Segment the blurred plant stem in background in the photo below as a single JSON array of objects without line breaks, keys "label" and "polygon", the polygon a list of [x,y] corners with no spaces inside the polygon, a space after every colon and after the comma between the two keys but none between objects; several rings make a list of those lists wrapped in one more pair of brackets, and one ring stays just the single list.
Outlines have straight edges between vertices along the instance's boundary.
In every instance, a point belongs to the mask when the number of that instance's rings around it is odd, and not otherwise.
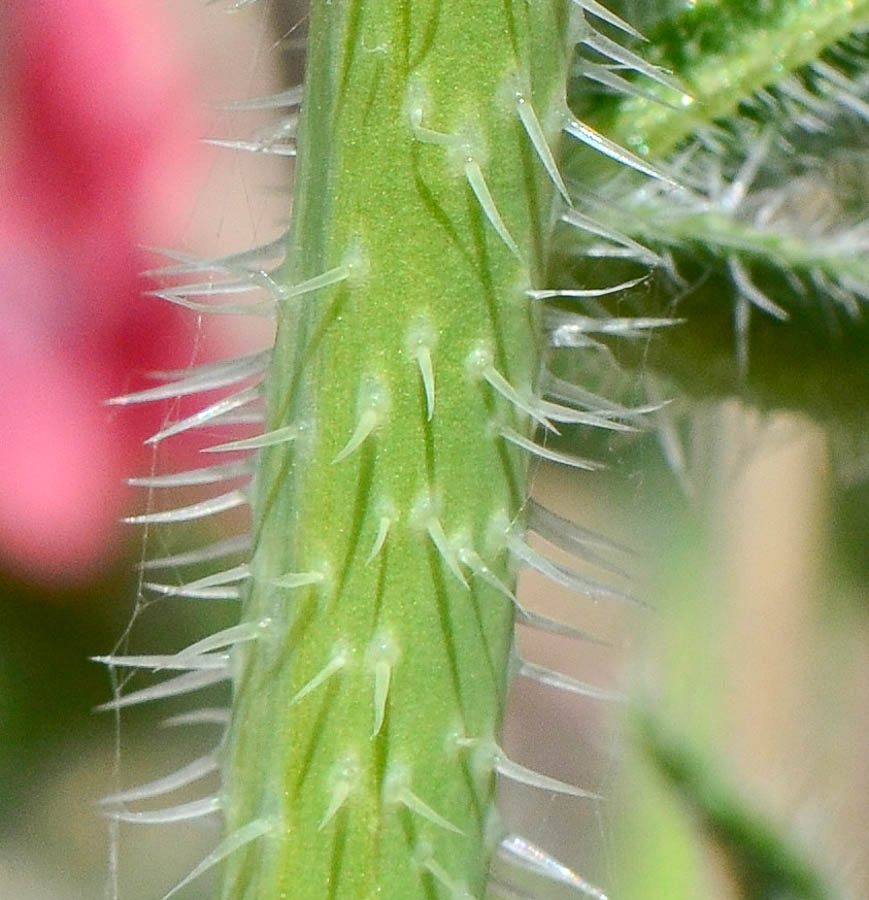
[{"label": "blurred plant stem in background", "polygon": [[[654,570],[651,597],[658,608],[634,665],[634,690],[628,728],[629,763],[620,790],[622,811],[619,829],[621,900],[655,897],[755,900],[849,896],[844,889],[869,890],[864,841],[869,804],[864,749],[869,738],[869,709],[866,704],[869,636],[865,598],[854,604],[855,586],[830,529],[831,493],[824,435],[807,420],[787,414],[762,415],[735,402],[725,402],[694,426],[695,453],[707,462],[690,473],[696,496],[689,505],[663,501],[647,527]],[[671,522],[664,530],[654,529],[654,520]]]}]

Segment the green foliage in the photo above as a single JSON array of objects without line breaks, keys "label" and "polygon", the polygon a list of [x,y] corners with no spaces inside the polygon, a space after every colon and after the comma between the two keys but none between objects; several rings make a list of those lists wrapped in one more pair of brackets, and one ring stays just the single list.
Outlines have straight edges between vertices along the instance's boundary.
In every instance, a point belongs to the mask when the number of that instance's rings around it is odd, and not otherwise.
[{"label": "green foliage", "polygon": [[[869,290],[869,271],[866,266],[867,170],[867,39],[864,31],[869,13],[863,4],[777,2],[750,4],[721,2],[667,10],[645,22],[651,41],[645,55],[681,78],[690,99],[647,79],[636,81],[636,94],[593,96],[578,83],[572,97],[578,111],[596,127],[637,152],[651,157],[683,187],[651,186],[607,172],[581,148],[566,163],[596,222],[647,253],[625,251],[607,266],[613,280],[624,280],[655,265],[651,279],[604,307],[638,315],[678,317],[681,326],[660,333],[649,346],[610,344],[623,366],[650,366],[670,387],[697,399],[739,394],[764,408],[794,408],[852,431],[861,426],[869,393],[865,305]],[[601,274],[602,241],[573,233],[562,239],[563,283],[582,283]],[[641,19],[645,4],[625,4],[624,15]]]}]

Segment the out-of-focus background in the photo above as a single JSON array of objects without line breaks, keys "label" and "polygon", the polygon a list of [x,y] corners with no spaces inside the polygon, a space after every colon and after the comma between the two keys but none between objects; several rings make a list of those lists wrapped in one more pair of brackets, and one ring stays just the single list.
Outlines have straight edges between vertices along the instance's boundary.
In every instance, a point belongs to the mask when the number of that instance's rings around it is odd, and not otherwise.
[{"label": "out-of-focus background", "polygon": [[[111,652],[132,623],[132,645],[144,649],[180,647],[233,616],[230,605],[163,604],[143,611],[136,567],[145,551],[142,530],[120,521],[155,502],[124,479],[196,465],[192,444],[180,438],[157,448],[142,443],[177,411],[164,404],[124,407],[104,405],[112,397],[156,383],[146,376],[234,355],[268,345],[271,325],[228,316],[205,319],[142,293],[160,284],[141,273],[169,262],[152,247],[207,257],[243,249],[280,234],[288,217],[287,159],[236,153],[208,145],[201,139],[242,137],[258,125],[257,113],[233,113],[220,107],[233,100],[275,92],[283,85],[288,53],[270,3],[254,4],[233,13],[227,4],[141,0],[20,0],[0,6],[0,302],[4,326],[0,335],[0,538],[0,897],[10,900],[92,900],[112,892],[109,831],[96,801],[118,787],[162,775],[214,737],[200,729],[159,730],[159,717],[148,711],[123,723],[118,754],[115,719],[92,709],[112,696],[107,672],[88,657]],[[214,837],[198,828],[185,833],[149,829],[120,836],[114,850],[123,897],[160,897]]]},{"label": "out-of-focus background", "polygon": [[[202,5],[198,0],[20,0],[0,6],[0,291],[4,325],[0,339],[0,646],[0,897],[25,900],[87,900],[112,894],[116,877],[122,900],[158,898],[213,845],[215,833],[206,826],[122,826],[111,836],[96,801],[117,787],[154,779],[204,751],[210,726],[168,729],[159,725],[165,710],[115,718],[91,710],[112,695],[106,672],[88,657],[110,652],[132,624],[129,647],[140,652],[177,648],[233,620],[222,604],[141,603],[135,566],[144,553],[142,532],[119,523],[149,501],[124,485],[125,478],[189,465],[193,449],[142,444],[171,414],[166,408],[105,407],[105,399],[146,385],[148,371],[182,368],[266,345],[269,327],[230,317],[206,320],[141,293],[153,284],[138,274],[161,263],[150,247],[213,256],[268,240],[283,231],[289,208],[286,159],[235,153],[201,143],[200,138],[242,138],[257,129],[256,113],[229,111],[220,104],[285,88],[304,23],[295,7],[276,11],[270,2]],[[849,897],[869,896],[866,822],[869,818],[869,654],[866,471],[844,484],[831,474],[825,436],[808,421],[784,413],[766,418],[734,402],[712,404],[694,423],[676,474],[656,437],[612,448],[612,473],[582,480],[541,468],[534,490],[554,510],[636,549],[628,562],[655,610],[578,606],[568,592],[525,578],[526,600],[609,639],[605,647],[522,631],[519,644],[528,657],[613,691],[650,699],[679,733],[688,733],[726,782],[816,858]],[[593,804],[513,789],[505,798],[508,821],[622,898],[741,897],[727,861],[697,823],[697,814],[633,761],[620,705],[562,696],[518,679],[512,693],[507,748],[520,760],[612,798]],[[208,897],[206,881],[188,888],[185,898]]]}]

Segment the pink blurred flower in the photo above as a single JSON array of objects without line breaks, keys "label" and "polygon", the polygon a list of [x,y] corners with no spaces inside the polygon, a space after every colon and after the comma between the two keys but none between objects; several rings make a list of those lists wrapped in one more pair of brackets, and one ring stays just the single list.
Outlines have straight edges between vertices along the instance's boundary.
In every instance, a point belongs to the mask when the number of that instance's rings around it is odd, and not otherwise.
[{"label": "pink blurred flower", "polygon": [[153,4],[139,0],[17,0],[0,10],[0,55],[5,80],[0,97],[0,378],[4,393],[0,413],[0,566],[20,577],[50,584],[85,580],[118,552],[117,520],[126,499],[122,479],[136,470],[143,439],[155,424],[153,410],[107,411],[102,401],[129,388],[130,375],[156,366],[183,365],[186,339],[179,336],[177,315],[166,305],[141,298],[142,244],[166,240],[179,209],[178,199],[189,195],[199,126],[190,78],[171,47],[170,31]]}]

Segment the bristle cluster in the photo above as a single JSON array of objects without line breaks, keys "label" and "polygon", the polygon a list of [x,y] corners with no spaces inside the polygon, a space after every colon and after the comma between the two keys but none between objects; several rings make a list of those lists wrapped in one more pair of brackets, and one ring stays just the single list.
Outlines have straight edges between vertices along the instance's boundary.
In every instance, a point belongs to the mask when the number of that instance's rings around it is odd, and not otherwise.
[{"label": "bristle cluster", "polygon": [[[650,284],[653,304],[673,309],[673,296],[692,319],[719,318],[719,307],[730,317],[733,338],[729,351],[739,381],[752,382],[752,334],[775,335],[786,348],[789,334],[796,347],[832,345],[859,326],[869,294],[869,272],[864,263],[867,240],[863,177],[869,96],[865,30],[853,31],[855,19],[835,5],[816,10],[802,9],[778,22],[770,10],[760,10],[753,28],[737,21],[737,5],[725,5],[716,24],[705,11],[689,9],[663,17],[656,51],[659,61],[678,60],[699,102],[667,104],[665,94],[644,95],[637,78],[623,91],[582,61],[579,72],[621,93],[607,121],[616,137],[641,156],[670,154],[662,168],[681,188],[660,180],[643,183],[621,177],[609,183],[607,203],[593,202],[589,210],[566,212],[564,222],[577,226],[570,254],[634,263],[640,274],[653,264],[659,273]],[[552,332],[555,346],[590,346],[581,322],[572,322],[560,303]],[[713,28],[732,39],[731,58],[684,52]],[[755,63],[736,80],[731,68],[743,55]],[[632,306],[648,306],[648,295],[636,293]],[[813,16],[811,29],[799,28],[805,16]],[[772,55],[756,52],[761,45],[776,48]],[[707,290],[715,303],[700,307]],[[822,400],[812,410],[824,415]],[[653,73],[633,68],[647,79]]]}]

